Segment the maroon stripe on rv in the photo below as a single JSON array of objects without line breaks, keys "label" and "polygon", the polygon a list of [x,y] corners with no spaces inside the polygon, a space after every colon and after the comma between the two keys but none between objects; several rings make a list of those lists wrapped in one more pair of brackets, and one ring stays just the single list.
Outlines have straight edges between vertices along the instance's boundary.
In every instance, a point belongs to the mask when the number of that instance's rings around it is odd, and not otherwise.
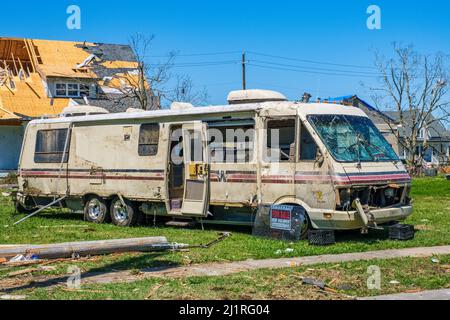
[{"label": "maroon stripe on rv", "polygon": [[29,174],[28,173],[22,174],[22,177],[31,178],[51,179],[55,178],[60,178],[77,179],[81,180],[86,179],[93,179],[116,180],[129,180],[150,181],[164,181],[164,176],[118,176],[93,175],[75,175],[71,174],[69,175],[63,174],[59,175],[55,175],[54,172],[49,173],[41,172],[34,172]]}]

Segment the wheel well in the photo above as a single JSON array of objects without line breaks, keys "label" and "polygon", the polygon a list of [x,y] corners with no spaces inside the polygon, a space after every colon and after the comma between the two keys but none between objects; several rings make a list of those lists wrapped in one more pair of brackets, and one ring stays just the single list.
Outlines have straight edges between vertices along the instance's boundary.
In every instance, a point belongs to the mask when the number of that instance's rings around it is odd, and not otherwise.
[{"label": "wheel well", "polygon": [[[278,201],[274,204],[278,205],[282,205],[297,206],[303,208],[305,211],[305,213],[309,221],[309,223],[311,223],[311,219],[308,212],[309,207],[301,201],[297,199],[292,199],[292,198],[287,201]],[[286,198],[285,200],[287,200]]]},{"label": "wheel well", "polygon": [[283,197],[285,198],[281,198],[274,202],[275,205],[289,205],[300,206],[304,208],[307,213],[310,209],[310,207],[303,201],[299,199],[292,197]]},{"label": "wheel well", "polygon": [[91,193],[87,194],[82,197],[82,204],[85,205],[89,198],[94,197],[100,198],[103,199],[108,200],[110,199],[102,197],[97,194]]}]

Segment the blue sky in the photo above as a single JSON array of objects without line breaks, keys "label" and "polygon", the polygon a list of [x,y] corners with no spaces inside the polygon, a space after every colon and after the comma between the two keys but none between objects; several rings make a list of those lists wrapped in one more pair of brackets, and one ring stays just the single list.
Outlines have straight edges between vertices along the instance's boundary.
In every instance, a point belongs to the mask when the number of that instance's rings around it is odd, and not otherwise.
[{"label": "blue sky", "polygon": [[[211,1],[141,1],[135,0],[119,1],[49,0],[45,1],[22,1],[19,12],[16,3],[9,1],[2,3],[1,36],[7,36],[115,43],[127,43],[130,36],[137,32],[156,36],[150,55],[159,56],[173,50],[179,51],[178,64],[199,62],[200,66],[177,66],[172,73],[189,74],[198,88],[207,87],[211,104],[225,103],[227,92],[241,87],[240,51],[248,51],[248,87],[273,89],[285,93],[289,98],[296,99],[306,91],[322,98],[356,93],[369,100],[370,93],[360,83],[372,86],[377,82],[373,74],[373,50],[377,49],[389,56],[393,41],[414,45],[419,52],[430,54],[440,51],[450,55],[450,3],[446,1],[367,1],[363,0],[345,1]],[[66,9],[71,3],[81,7],[81,30],[69,30],[66,26]],[[373,3],[381,8],[382,30],[370,30],[366,27],[367,9]],[[333,75],[320,73],[336,73],[341,70],[352,76]],[[149,61],[154,63],[161,59],[149,57]],[[227,54],[205,55],[189,54],[222,53]],[[292,58],[310,61],[289,60],[278,57]],[[348,65],[362,66],[367,68],[348,67]]]}]

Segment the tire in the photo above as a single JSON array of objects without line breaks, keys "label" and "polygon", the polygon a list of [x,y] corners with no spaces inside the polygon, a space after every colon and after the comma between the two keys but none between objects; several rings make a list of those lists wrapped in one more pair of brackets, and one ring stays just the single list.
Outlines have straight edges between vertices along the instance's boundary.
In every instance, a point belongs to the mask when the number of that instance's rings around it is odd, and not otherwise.
[{"label": "tire", "polygon": [[16,201],[15,202],[15,209],[17,213],[22,214],[30,214],[34,212],[36,210],[33,208],[25,208],[20,202]]},{"label": "tire", "polygon": [[300,215],[300,223],[299,227],[300,231],[300,239],[302,240],[306,240],[308,237],[308,233],[312,228],[310,220],[308,215],[306,211],[302,206],[302,212]]},{"label": "tire", "polygon": [[125,206],[123,204],[121,200],[116,196],[111,203],[110,212],[112,223],[117,226],[124,227],[131,227],[137,225],[141,218],[141,214],[136,204],[125,199],[123,199]]},{"label": "tire", "polygon": [[98,224],[106,223],[110,221],[110,218],[108,205],[105,200],[96,196],[90,196],[86,202],[84,210],[84,216],[86,221]]}]

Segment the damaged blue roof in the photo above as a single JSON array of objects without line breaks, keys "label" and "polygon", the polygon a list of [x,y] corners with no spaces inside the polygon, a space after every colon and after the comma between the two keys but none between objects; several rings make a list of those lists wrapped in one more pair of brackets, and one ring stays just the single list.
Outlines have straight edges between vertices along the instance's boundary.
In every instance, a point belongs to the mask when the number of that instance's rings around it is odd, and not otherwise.
[{"label": "damaged blue roof", "polygon": [[344,101],[348,101],[354,99],[358,99],[366,107],[370,110],[376,112],[382,116],[387,118],[393,122],[397,121],[396,120],[387,114],[379,110],[368,103],[364,100],[359,97],[355,94],[353,95],[348,95],[337,97],[331,97],[324,100],[333,103],[341,103]]}]

